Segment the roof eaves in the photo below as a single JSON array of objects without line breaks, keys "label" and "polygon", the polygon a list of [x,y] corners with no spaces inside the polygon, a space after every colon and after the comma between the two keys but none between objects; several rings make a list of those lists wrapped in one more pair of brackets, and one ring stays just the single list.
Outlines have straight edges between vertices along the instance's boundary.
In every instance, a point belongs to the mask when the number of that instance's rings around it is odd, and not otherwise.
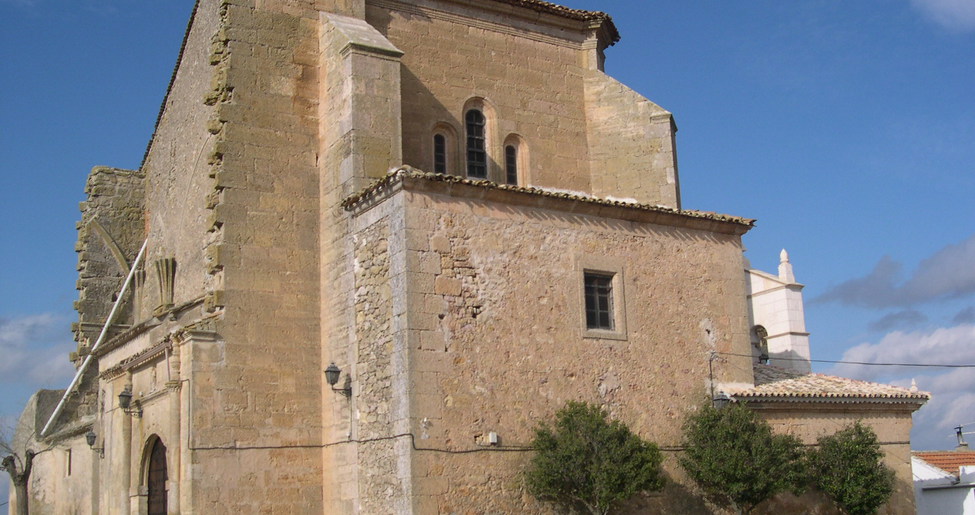
[{"label": "roof eaves", "polygon": [[359,203],[403,180],[408,179],[466,185],[490,190],[519,192],[545,198],[562,199],[610,207],[616,207],[668,214],[722,223],[728,223],[750,228],[754,226],[755,220],[736,216],[702,211],[676,209],[662,206],[587,196],[583,194],[549,190],[540,188],[500,184],[485,180],[475,180],[452,175],[423,172],[407,165],[390,170],[387,174],[359,192],[345,198],[341,204],[344,209],[351,210]]}]

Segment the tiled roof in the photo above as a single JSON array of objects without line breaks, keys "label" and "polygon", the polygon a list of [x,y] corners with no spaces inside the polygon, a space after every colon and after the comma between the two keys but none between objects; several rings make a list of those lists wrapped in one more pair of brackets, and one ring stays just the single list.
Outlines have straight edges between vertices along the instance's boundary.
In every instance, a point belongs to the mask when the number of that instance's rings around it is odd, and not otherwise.
[{"label": "tiled roof", "polygon": [[956,476],[959,474],[959,468],[962,466],[975,466],[975,451],[917,451],[911,453],[916,457],[920,458],[929,464]]},{"label": "tiled roof", "polygon": [[569,8],[561,5],[541,0],[494,0],[499,2],[530,9],[540,12],[549,13],[573,19],[598,21],[607,20],[611,20],[610,16],[603,12],[599,11],[589,11]]},{"label": "tiled roof", "polygon": [[755,375],[755,387],[728,392],[735,400],[774,401],[816,401],[839,402],[910,402],[922,404],[930,398],[930,393],[899,387],[815,373],[804,374],[769,365],[756,365],[754,369]]},{"label": "tiled roof", "polygon": [[555,4],[541,0],[495,0],[495,1],[518,6],[519,7],[526,7],[535,11],[555,14],[578,20],[594,20],[598,21],[610,19],[609,15],[601,11],[585,11],[581,9],[573,9],[563,5]]},{"label": "tiled roof", "polygon": [[524,7],[539,12],[551,14],[571,19],[586,21],[592,21],[604,23],[611,36],[612,40],[611,44],[616,42],[620,39],[620,35],[611,18],[608,14],[600,11],[589,11],[569,8],[561,5],[541,0],[495,0],[495,1],[519,7]]},{"label": "tiled roof", "polygon": [[392,170],[384,177],[371,184],[361,191],[344,199],[341,205],[349,211],[360,202],[377,192],[407,178],[436,182],[460,184],[488,189],[514,191],[543,197],[567,199],[599,205],[629,208],[644,211],[663,213],[706,220],[735,224],[747,227],[753,227],[756,220],[729,215],[693,210],[684,210],[655,205],[626,201],[599,198],[576,192],[564,192],[530,187],[501,184],[485,180],[475,180],[452,175],[424,172],[408,166],[404,166]]}]

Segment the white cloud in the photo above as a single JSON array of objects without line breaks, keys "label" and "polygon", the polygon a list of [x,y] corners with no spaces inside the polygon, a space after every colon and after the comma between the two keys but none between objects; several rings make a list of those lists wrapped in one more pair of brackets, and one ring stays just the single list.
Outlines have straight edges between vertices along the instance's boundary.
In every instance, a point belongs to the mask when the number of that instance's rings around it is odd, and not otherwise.
[{"label": "white cloud", "polygon": [[911,0],[911,4],[933,21],[951,30],[960,31],[975,30],[975,3],[971,0]]},{"label": "white cloud", "polygon": [[904,310],[889,314],[869,324],[870,331],[884,332],[899,328],[917,326],[926,322],[928,318],[922,313],[915,310]]},{"label": "white cloud", "polygon": [[960,243],[947,245],[919,263],[918,267],[906,281],[899,281],[903,265],[886,256],[881,259],[870,273],[865,276],[849,280],[834,287],[815,299],[814,303],[835,301],[845,304],[879,308],[895,306],[910,306],[931,301],[964,297],[975,293],[975,267],[971,266],[975,259],[975,234]]},{"label": "white cloud", "polygon": [[26,384],[36,387],[62,387],[73,376],[73,366],[66,357],[74,347],[70,338],[68,316],[48,313],[0,320],[0,382]]},{"label": "white cloud", "polygon": [[[954,447],[953,427],[975,421],[975,368],[884,367],[840,364],[833,367],[828,373],[846,377],[909,386],[914,379],[919,389],[932,393],[932,399],[914,415],[914,429],[912,433],[912,447],[922,449],[949,449]],[[975,364],[975,324],[964,324],[925,332],[891,332],[876,343],[865,343],[847,350],[842,357],[843,361],[899,363],[958,364]]]}]

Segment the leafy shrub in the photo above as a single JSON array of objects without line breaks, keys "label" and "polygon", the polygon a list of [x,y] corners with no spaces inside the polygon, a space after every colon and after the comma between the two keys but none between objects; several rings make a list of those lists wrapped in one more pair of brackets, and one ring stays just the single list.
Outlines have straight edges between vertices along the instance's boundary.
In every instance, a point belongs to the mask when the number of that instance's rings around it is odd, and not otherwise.
[{"label": "leafy shrub", "polygon": [[830,436],[821,437],[818,441],[818,447],[809,452],[809,463],[810,473],[816,487],[825,493],[851,515],[866,515],[874,513],[888,500],[893,491],[894,483],[894,472],[882,462],[883,454],[874,431],[858,422]]},{"label": "leafy shrub", "polygon": [[804,466],[800,440],[793,436],[773,434],[770,426],[742,404],[733,404],[719,410],[708,405],[687,419],[684,428],[685,452],[680,459],[681,465],[712,502],[747,514],[760,503],[780,492],[788,491],[801,492],[804,481]]},{"label": "leafy shrub", "polygon": [[570,402],[557,413],[554,426],[543,423],[537,428],[533,446],[536,451],[525,474],[528,491],[538,498],[555,502],[571,509],[584,508],[594,514],[606,514],[613,505],[628,499],[639,491],[658,490],[664,485],[660,467],[662,457],[657,446],[640,438],[621,422],[608,420],[607,413],[599,407],[580,402]]}]

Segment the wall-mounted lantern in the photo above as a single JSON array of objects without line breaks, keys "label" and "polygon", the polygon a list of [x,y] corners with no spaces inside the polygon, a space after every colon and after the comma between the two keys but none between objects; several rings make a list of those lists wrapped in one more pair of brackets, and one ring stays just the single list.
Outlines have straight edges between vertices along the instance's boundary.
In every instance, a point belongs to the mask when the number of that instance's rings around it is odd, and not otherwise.
[{"label": "wall-mounted lantern", "polygon": [[136,399],[134,407],[132,407],[133,401],[133,395],[130,386],[126,386],[118,395],[119,403],[120,408],[126,413],[141,418],[143,414],[141,403]]},{"label": "wall-mounted lantern", "polygon": [[348,397],[350,397],[352,392],[350,380],[347,375],[345,387],[341,388],[336,388],[335,386],[339,381],[341,374],[341,369],[333,362],[324,370],[327,382],[333,391],[339,392]]},{"label": "wall-mounted lantern", "polygon": [[712,399],[713,407],[720,410],[726,407],[731,403],[732,399],[729,395],[724,392],[720,392]]},{"label": "wall-mounted lantern", "polygon": [[94,429],[90,429],[85,433],[85,438],[87,443],[92,450],[98,452],[101,458],[104,458],[104,446],[100,447],[94,447],[97,440],[97,434],[92,430]]}]

